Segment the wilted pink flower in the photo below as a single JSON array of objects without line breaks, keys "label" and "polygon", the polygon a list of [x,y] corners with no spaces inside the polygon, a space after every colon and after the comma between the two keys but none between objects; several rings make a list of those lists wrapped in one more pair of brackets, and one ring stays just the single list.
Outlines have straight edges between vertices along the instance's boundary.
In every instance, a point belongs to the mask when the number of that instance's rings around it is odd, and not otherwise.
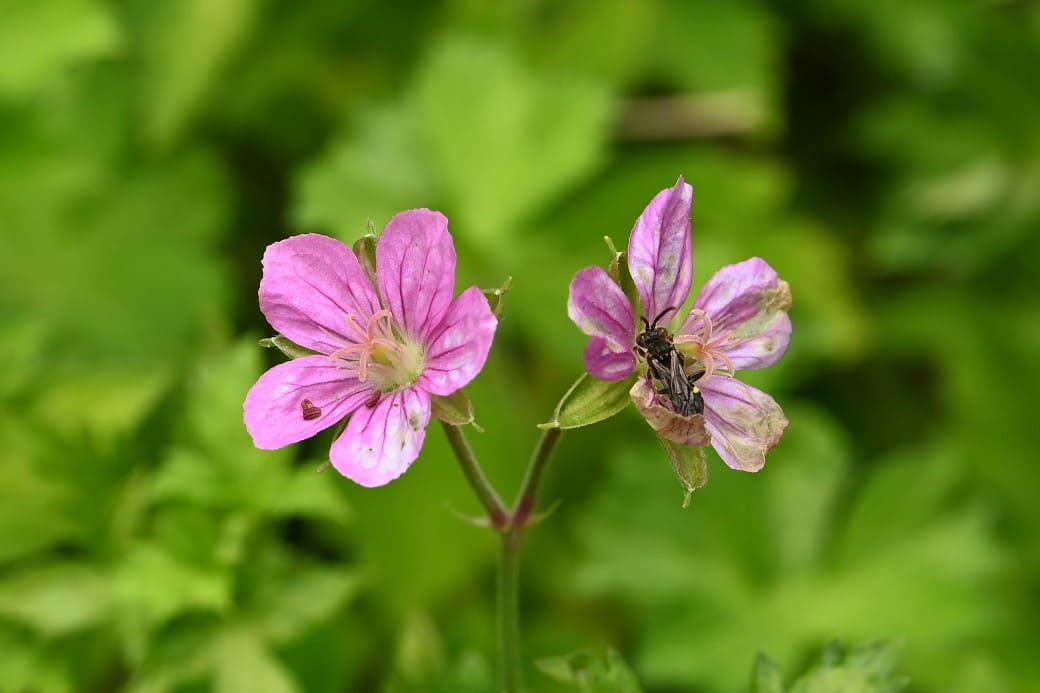
[{"label": "wilted pink flower", "polygon": [[[764,465],[766,452],[778,442],[788,422],[771,396],[732,377],[738,370],[763,368],[777,362],[789,346],[791,323],[787,313],[791,300],[789,287],[766,262],[756,257],[720,269],[704,286],[673,338],[674,345],[684,354],[687,372],[705,371],[696,382],[704,398],[704,414],[685,417],[674,411],[645,378],[639,378],[630,392],[637,407],[661,437],[686,445],[703,445],[709,440],[728,467],[755,472]],[[603,268],[591,267],[579,271],[571,283],[567,314],[590,338],[584,353],[585,368],[595,377],[612,381],[627,379],[640,366],[634,352],[639,314],[651,320],[664,313],[663,325],[683,307],[691,290],[693,270],[690,216],[692,189],[681,176],[676,185],[657,194],[636,222],[628,244],[628,266],[639,300],[636,306]]]},{"label": "wilted pink flower", "polygon": [[398,213],[387,225],[376,246],[376,287],[350,248],[335,239],[316,234],[296,235],[268,247],[263,258],[264,269],[259,291],[260,306],[269,323],[283,336],[319,354],[294,359],[268,370],[250,390],[244,403],[244,421],[256,447],[273,450],[307,438],[351,416],[348,424],[332,445],[329,458],[339,472],[364,486],[380,486],[400,476],[418,456],[431,414],[431,395],[449,395],[468,384],[483,367],[498,324],[482,291],[472,286],[453,300],[456,254],[445,216],[422,208]]}]

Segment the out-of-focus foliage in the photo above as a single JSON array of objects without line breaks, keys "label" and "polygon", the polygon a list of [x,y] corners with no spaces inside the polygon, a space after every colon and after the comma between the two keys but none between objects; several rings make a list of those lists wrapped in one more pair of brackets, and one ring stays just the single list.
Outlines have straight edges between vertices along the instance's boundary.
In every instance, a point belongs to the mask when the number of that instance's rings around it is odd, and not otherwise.
[{"label": "out-of-focus foliage", "polygon": [[858,647],[848,650],[840,643],[832,643],[825,650],[819,660],[804,674],[787,687],[783,685],[782,676],[776,664],[766,656],[760,655],[753,671],[751,693],[821,693],[899,693],[905,689],[906,679],[895,673],[897,660],[894,649],[890,644],[878,643]]},{"label": "out-of-focus foliage", "polygon": [[589,693],[641,693],[641,689],[633,673],[614,650],[609,650],[604,661],[595,655],[582,651],[563,657],[555,657],[538,660],[537,665],[542,671],[558,681],[571,684],[579,690]]},{"label": "out-of-focus foliage", "polygon": [[756,652],[758,691],[891,690],[897,683],[888,649],[831,650],[808,668],[829,640],[897,642],[909,692],[1031,691],[1040,676],[1040,564],[1036,406],[1040,392],[1040,126],[1035,72],[1040,60],[1040,10],[1034,2],[612,0],[520,3],[225,0],[0,0],[0,649],[0,691],[358,691],[476,693],[494,689],[493,535],[456,519],[478,509],[436,426],[410,473],[383,489],[361,489],[322,467],[332,433],[280,452],[254,451],[240,419],[245,390],[280,354],[255,345],[269,333],[255,303],[263,247],[294,232],[321,231],[352,242],[402,208],[433,206],[449,215],[460,256],[458,286],[496,287],[514,276],[489,366],[468,391],[484,433],[471,438],[496,484],[515,489],[537,429],[581,372],[583,337],[565,316],[566,287],[577,268],[611,261],[603,235],[622,243],[647,200],[682,174],[694,184],[695,285],[721,265],[758,254],[792,285],[794,342],[779,367],[746,376],[783,403],[792,425],[760,474],[730,472],[709,452],[710,481],[683,508],[671,461],[633,412],[566,433],[548,475],[544,500],[564,503],[525,545],[521,597],[531,690],[744,691]]}]

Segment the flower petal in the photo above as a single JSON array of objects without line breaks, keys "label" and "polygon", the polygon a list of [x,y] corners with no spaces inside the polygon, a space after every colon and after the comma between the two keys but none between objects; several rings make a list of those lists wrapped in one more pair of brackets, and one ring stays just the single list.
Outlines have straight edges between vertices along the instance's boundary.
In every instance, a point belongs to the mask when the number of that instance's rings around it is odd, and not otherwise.
[{"label": "flower petal", "polygon": [[661,191],[653,199],[638,219],[631,233],[628,249],[628,262],[631,275],[642,302],[645,316],[651,321],[663,310],[670,307],[679,308],[685,303],[691,288],[693,268],[690,214],[692,202],[692,188],[681,176],[675,186]]},{"label": "flower petal", "polygon": [[379,240],[376,252],[378,281],[387,307],[407,334],[414,339],[424,342],[438,325],[452,301],[456,260],[456,255],[447,220],[442,214],[426,209],[415,209],[399,213],[388,222]]},{"label": "flower petal", "polygon": [[347,328],[346,315],[352,313],[362,325],[379,307],[378,295],[350,248],[335,239],[317,234],[305,234],[291,237],[268,246],[263,257],[263,275],[259,290],[260,308],[273,328],[292,341],[310,349],[328,354],[348,343],[357,342],[357,337]]},{"label": "flower petal", "polygon": [[703,446],[709,444],[709,435],[706,429],[706,417],[702,414],[684,416],[661,404],[656,392],[645,377],[639,377],[629,392],[638,411],[659,436],[682,445],[693,446]]},{"label": "flower petal", "polygon": [[[244,421],[256,447],[262,449],[277,449],[310,437],[338,422],[362,404],[373,392],[371,385],[348,376],[325,356],[318,355],[299,358],[278,365],[265,372],[249,391],[244,403]],[[321,413],[316,412],[304,404],[305,399]]]},{"label": "flower petal", "polygon": [[[736,369],[753,369],[767,367],[777,362],[786,351],[790,341],[791,325],[787,312],[791,304],[790,288],[764,260],[754,257],[739,263],[721,268],[702,289],[693,306],[707,313],[712,322],[712,341],[723,340],[718,348],[732,361]],[[679,334],[698,333],[703,327],[702,317],[692,312]]]},{"label": "flower petal", "polygon": [[[635,318],[631,303],[622,290],[602,268],[595,266],[580,270],[571,282],[568,303],[568,316],[584,333],[593,337],[585,351],[585,365],[591,374],[603,380],[619,380],[631,373],[635,366],[635,359],[632,351],[635,341]],[[628,364],[627,370],[622,370],[623,364]]]},{"label": "flower petal", "polygon": [[767,394],[734,378],[722,376],[714,376],[698,383],[705,401],[705,415],[712,445],[725,463],[731,468],[746,471],[757,471],[764,466],[766,452],[778,443],[788,423],[779,405]]},{"label": "flower petal", "polygon": [[425,437],[426,427],[431,417],[431,400],[429,394],[418,388],[409,389],[385,395],[375,407],[361,407],[355,412],[341,436],[333,443],[330,452],[330,461],[339,472],[362,486],[371,487],[384,485],[403,474],[419,454]]},{"label": "flower petal", "polygon": [[436,331],[430,335],[431,341],[426,350],[426,366],[420,381],[423,388],[432,394],[446,396],[467,385],[483,367],[492,343],[498,322],[481,290],[474,286],[461,293],[449,307]]},{"label": "flower petal", "polygon": [[583,354],[583,361],[587,371],[596,378],[607,381],[619,381],[625,379],[635,370],[636,364],[635,355],[631,349],[616,351],[610,341],[601,336],[594,336],[588,342]]}]

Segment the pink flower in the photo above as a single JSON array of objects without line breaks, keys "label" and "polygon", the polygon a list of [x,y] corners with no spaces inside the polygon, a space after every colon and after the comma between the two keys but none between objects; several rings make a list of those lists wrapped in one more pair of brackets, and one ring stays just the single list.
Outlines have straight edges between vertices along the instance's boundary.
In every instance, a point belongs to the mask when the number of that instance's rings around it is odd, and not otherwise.
[{"label": "pink flower", "polygon": [[271,326],[288,339],[318,354],[293,359],[268,370],[249,391],[244,403],[244,421],[256,447],[272,450],[303,440],[350,417],[344,430],[331,445],[330,460],[338,471],[363,486],[380,486],[400,476],[418,456],[431,415],[431,396],[448,396],[469,383],[483,367],[498,324],[481,290],[472,286],[453,299],[456,256],[446,217],[435,211],[419,209],[399,213],[388,224],[376,245],[376,287],[351,249],[337,240],[317,234],[296,235],[266,248],[259,292],[260,307]]},{"label": "pink flower", "polygon": [[[647,377],[637,379],[630,393],[638,409],[662,437],[687,446],[711,443],[728,467],[755,472],[764,465],[766,452],[777,444],[788,422],[779,406],[769,395],[732,377],[740,370],[763,368],[776,363],[788,348],[792,326],[787,313],[791,300],[789,287],[764,260],[753,258],[721,268],[702,289],[672,338],[675,346],[685,357],[686,373],[705,372],[695,383],[703,397],[705,413],[681,416],[665,398],[660,396]],[[643,366],[636,355],[637,318],[641,315],[650,321],[663,313],[662,326],[675,317],[690,295],[693,271],[690,216],[692,189],[681,176],[675,185],[657,194],[636,222],[627,247],[628,266],[638,299],[636,305],[603,268],[591,267],[579,271],[571,283],[567,314],[590,338],[583,355],[588,373],[603,380],[624,380]]]}]

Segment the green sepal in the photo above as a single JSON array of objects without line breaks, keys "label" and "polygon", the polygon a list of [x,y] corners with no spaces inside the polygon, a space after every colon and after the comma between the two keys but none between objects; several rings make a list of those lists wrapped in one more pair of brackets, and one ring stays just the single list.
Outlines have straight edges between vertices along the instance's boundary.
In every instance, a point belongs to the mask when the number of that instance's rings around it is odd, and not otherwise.
[{"label": "green sepal", "polygon": [[482,428],[475,423],[473,404],[463,388],[450,395],[446,396],[431,395],[433,416],[445,423],[452,425],[459,426],[470,424],[479,431],[483,432]]},{"label": "green sepal", "polygon": [[681,445],[662,438],[658,438],[669,457],[676,475],[684,490],[682,507],[687,509],[693,492],[706,484],[708,480],[708,472],[705,454],[703,447]]},{"label": "green sepal", "polygon": [[504,299],[504,295],[511,287],[513,278],[510,275],[499,288],[482,290],[485,297],[488,301],[490,307],[493,313],[496,317],[500,317],[503,309]]},{"label": "green sepal", "polygon": [[627,259],[627,251],[617,251],[612,239],[608,236],[603,237],[611,253],[611,258],[607,268],[608,274],[618,285],[623,291],[636,312],[635,318],[638,320],[642,304],[629,270]]},{"label": "green sepal", "polygon": [[352,249],[358,259],[361,266],[375,286],[378,286],[376,275],[376,255],[377,237],[374,232],[374,226],[370,219],[369,224],[369,232],[362,236],[353,244]]},{"label": "green sepal", "polygon": [[542,429],[572,429],[597,423],[618,414],[630,403],[629,391],[639,375],[634,373],[622,381],[606,381],[597,379],[585,373],[577,380],[565,394],[556,407],[552,420],[537,426]]},{"label": "green sepal", "polygon": [[259,345],[265,348],[277,348],[284,354],[292,359],[308,356],[319,355],[319,352],[314,351],[301,346],[279,334],[272,337],[266,338],[259,340]]}]

